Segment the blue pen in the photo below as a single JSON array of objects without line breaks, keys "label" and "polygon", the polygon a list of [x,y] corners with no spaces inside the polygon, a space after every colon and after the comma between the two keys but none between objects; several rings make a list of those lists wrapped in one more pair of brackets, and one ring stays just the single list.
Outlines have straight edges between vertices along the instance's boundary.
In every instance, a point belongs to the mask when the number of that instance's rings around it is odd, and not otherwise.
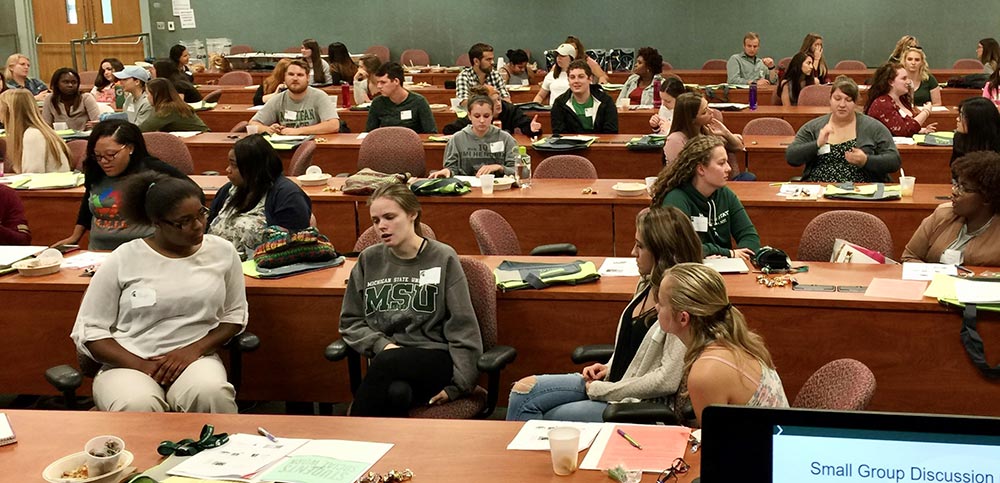
[{"label": "blue pen", "polygon": [[274,436],[265,429],[262,427],[258,427],[257,430],[259,434],[265,437],[269,440],[274,443],[277,443],[278,441]]}]

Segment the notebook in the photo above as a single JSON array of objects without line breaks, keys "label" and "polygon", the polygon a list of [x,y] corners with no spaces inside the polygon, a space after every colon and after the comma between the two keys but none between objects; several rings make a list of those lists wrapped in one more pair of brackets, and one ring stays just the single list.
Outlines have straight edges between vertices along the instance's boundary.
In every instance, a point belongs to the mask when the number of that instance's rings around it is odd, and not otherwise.
[{"label": "notebook", "polygon": [[5,413],[0,413],[0,446],[1,446],[17,443],[16,437]]}]

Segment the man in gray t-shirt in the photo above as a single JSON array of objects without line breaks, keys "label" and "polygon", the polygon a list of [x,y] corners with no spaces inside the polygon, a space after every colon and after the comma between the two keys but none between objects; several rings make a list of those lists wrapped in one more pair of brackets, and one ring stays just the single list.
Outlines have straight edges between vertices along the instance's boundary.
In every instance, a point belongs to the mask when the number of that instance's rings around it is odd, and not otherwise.
[{"label": "man in gray t-shirt", "polygon": [[285,77],[285,83],[287,90],[274,96],[267,101],[262,109],[256,113],[250,121],[250,125],[256,126],[259,132],[288,135],[323,134],[335,133],[339,131],[340,123],[336,107],[324,91],[308,86],[309,66],[301,60],[293,60],[288,67]]}]

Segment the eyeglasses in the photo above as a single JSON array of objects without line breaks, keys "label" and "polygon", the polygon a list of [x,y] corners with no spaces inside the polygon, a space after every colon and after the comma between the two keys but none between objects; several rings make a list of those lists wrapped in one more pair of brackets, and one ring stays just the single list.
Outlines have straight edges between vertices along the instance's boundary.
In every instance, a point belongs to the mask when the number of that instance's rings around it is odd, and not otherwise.
[{"label": "eyeglasses", "polygon": [[679,475],[687,473],[691,466],[682,458],[675,458],[671,466],[661,472],[657,478],[655,483],[665,483],[672,479],[677,480]]},{"label": "eyeglasses", "polygon": [[190,217],[186,217],[178,221],[162,220],[164,222],[180,230],[189,229],[193,228],[195,221],[205,221],[210,211],[206,206],[202,206],[196,216]]},{"label": "eyeglasses", "polygon": [[961,196],[961,195],[978,193],[980,191],[973,189],[971,189],[956,180],[953,180],[952,185],[952,190],[953,194]]},{"label": "eyeglasses", "polygon": [[128,147],[123,145],[122,147],[110,155],[99,154],[95,152],[94,155],[98,162],[103,161],[113,161],[123,150]]}]

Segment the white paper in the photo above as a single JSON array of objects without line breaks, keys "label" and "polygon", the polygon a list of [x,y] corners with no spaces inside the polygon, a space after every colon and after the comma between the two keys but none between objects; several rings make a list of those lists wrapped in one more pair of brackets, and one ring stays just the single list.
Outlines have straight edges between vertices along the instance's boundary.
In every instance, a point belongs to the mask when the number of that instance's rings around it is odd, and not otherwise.
[{"label": "white paper", "polygon": [[778,195],[788,198],[818,198],[821,192],[822,186],[818,185],[796,184],[792,183],[784,183],[779,190]]},{"label": "white paper", "polygon": [[169,133],[179,138],[190,138],[202,133],[199,131],[176,131]]},{"label": "white paper", "polygon": [[257,106],[253,106],[246,109],[248,111],[259,111],[263,109],[264,107],[264,105],[261,105]]},{"label": "white paper", "polygon": [[905,137],[893,136],[893,140],[896,145],[916,145],[916,141],[914,141],[912,137]]},{"label": "white paper", "polygon": [[636,259],[634,258],[626,258],[610,257],[605,259],[598,271],[602,277],[609,276],[636,277],[640,276]]},{"label": "white paper", "polygon": [[177,15],[180,17],[180,25],[182,29],[192,29],[196,28],[195,14],[193,9],[181,9]]},{"label": "white paper", "polygon": [[931,111],[934,112],[948,112],[949,108],[946,106],[932,106]]},{"label": "white paper", "polygon": [[725,102],[720,103],[710,103],[708,104],[710,108],[719,109],[727,109],[732,108],[743,109],[747,109],[751,106],[749,104],[739,103]]},{"label": "white paper", "polygon": [[190,0],[172,0],[172,14],[175,16],[179,16],[181,11],[191,9]]},{"label": "white paper", "polygon": [[481,187],[481,182],[479,177],[475,176],[455,175],[454,177],[460,180],[465,183],[469,183],[470,187],[476,188],[477,187]]},{"label": "white paper", "polygon": [[903,265],[902,279],[919,281],[932,280],[937,272],[947,275],[957,275],[957,268],[953,265],[934,263],[904,262]]},{"label": "white paper", "polygon": [[232,434],[229,442],[219,447],[200,452],[168,471],[170,475],[184,476],[205,479],[235,479],[247,482],[247,477],[280,460],[309,441],[308,439],[278,438],[277,444],[262,436],[243,434]]},{"label": "white paper", "polygon": [[368,134],[367,132],[363,132],[358,134],[357,139],[362,140],[366,138]]},{"label": "white paper", "polygon": [[992,304],[1000,303],[1000,282],[959,279],[955,281],[955,287],[957,298],[961,303]]},{"label": "white paper", "polygon": [[8,266],[19,260],[36,254],[48,248],[44,246],[27,246],[5,245],[0,245],[0,265],[4,266]]},{"label": "white paper", "polygon": [[[362,476],[390,450],[394,445],[390,443],[338,440],[311,440],[289,454],[288,457],[299,456],[324,456],[343,461],[361,462],[369,465],[352,479],[356,480]],[[268,471],[278,465],[274,465],[252,478],[250,482],[273,481],[268,476]]]},{"label": "white paper", "polygon": [[0,412],[0,445],[12,443],[16,441],[16,438],[12,428],[9,423],[6,414]]},{"label": "white paper", "polygon": [[305,141],[310,137],[307,135],[276,135],[272,134],[269,138],[271,142],[276,143],[283,143]]},{"label": "white paper", "polygon": [[100,266],[103,262],[110,254],[110,252],[98,252],[82,251],[63,259],[62,268],[83,268]]},{"label": "white paper", "polygon": [[740,258],[707,258],[703,260],[704,265],[711,267],[722,274],[733,273],[749,273],[749,268],[744,260]]},{"label": "white paper", "polygon": [[548,430],[559,427],[572,427],[580,430],[580,437],[578,451],[581,451],[591,446],[595,438],[606,423],[593,423],[535,420],[530,420],[525,422],[519,432],[507,446],[506,450],[532,450],[549,451]]},{"label": "white paper", "polygon": [[578,135],[572,135],[570,136],[561,136],[560,140],[561,139],[565,140],[578,141],[583,141],[585,142],[598,139],[596,136]]}]

